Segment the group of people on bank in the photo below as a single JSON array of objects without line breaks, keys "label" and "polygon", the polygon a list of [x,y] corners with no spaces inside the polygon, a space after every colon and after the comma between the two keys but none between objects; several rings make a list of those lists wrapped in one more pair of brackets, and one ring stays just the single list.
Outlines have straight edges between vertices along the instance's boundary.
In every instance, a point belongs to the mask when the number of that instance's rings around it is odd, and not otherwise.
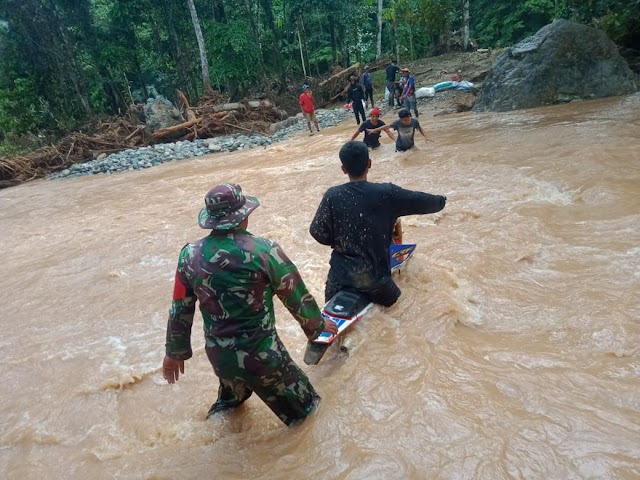
[{"label": "group of people on bank", "polygon": [[[197,303],[204,322],[205,351],[219,381],[218,396],[206,417],[240,406],[255,392],[283,423],[291,427],[306,418],[318,405],[320,398],[307,376],[292,359],[276,331],[273,297],[277,296],[299,324],[310,341],[324,332],[337,335],[337,324],[323,317],[317,302],[308,290],[298,270],[277,242],[254,235],[248,231],[250,214],[261,204],[257,198],[245,194],[238,184],[225,183],[214,187],[204,196],[204,206],[198,214],[199,227],[210,231],[206,236],[183,247],[179,255],[174,284],[173,296],[167,325],[163,377],[170,383],[175,383],[184,371],[184,361],[192,357],[191,332]],[[340,167],[350,180],[326,191],[309,227],[309,233],[318,243],[331,247],[330,266],[325,287],[325,303],[342,290],[355,292],[384,307],[391,307],[402,293],[391,276],[389,251],[398,219],[405,215],[436,213],[445,207],[446,197],[402,188],[391,183],[374,183],[366,180],[372,164],[368,149],[379,147],[379,135],[384,130],[396,143],[396,149],[405,150],[417,129],[424,135],[418,122],[405,110],[400,111],[400,118],[388,126],[379,119],[380,111],[374,107],[369,118],[339,151]],[[314,111],[305,111],[309,104],[302,97],[309,89],[305,86],[300,100],[310,131],[312,122],[319,131]],[[365,142],[353,141],[360,132],[365,132]],[[396,140],[390,129],[399,133]]]},{"label": "group of people on bank", "polygon": [[[389,95],[389,106],[394,107],[394,99],[398,102],[396,107],[406,107],[398,112],[398,119],[388,126],[380,119],[381,113],[380,109],[374,106],[373,87],[369,67],[365,67],[362,86],[356,76],[351,76],[347,92],[347,97],[350,102],[355,115],[358,128],[352,137],[352,141],[356,139],[360,133],[364,133],[364,144],[373,149],[380,147],[380,133],[384,130],[391,139],[396,142],[396,151],[401,152],[411,149],[414,145],[415,130],[419,131],[427,141],[429,141],[417,118],[419,116],[415,93],[415,81],[408,68],[400,69],[396,64],[394,59],[386,68],[387,88]],[[299,102],[311,136],[315,133],[311,126],[313,121],[317,133],[320,127],[316,117],[312,93],[308,85],[304,84],[299,98]],[[364,108],[370,104],[372,108],[370,113],[367,120]],[[402,72],[402,79],[397,83],[395,79],[398,72]],[[397,139],[389,130],[395,130],[398,134]],[[413,109],[416,119],[410,116]],[[394,92],[400,92],[396,98]]]},{"label": "group of people on bank", "polygon": [[[408,68],[399,68],[395,60],[392,60],[390,64],[386,67],[386,94],[389,106],[399,108],[403,107],[409,111],[413,111],[416,118],[419,116],[415,92],[415,80]],[[373,90],[373,86],[369,67],[365,66],[361,84],[357,76],[351,76],[349,85],[347,88],[347,101],[351,103],[358,126],[365,121],[365,115],[364,108],[369,106],[374,107]],[[397,73],[401,73],[401,78],[396,80]]]}]

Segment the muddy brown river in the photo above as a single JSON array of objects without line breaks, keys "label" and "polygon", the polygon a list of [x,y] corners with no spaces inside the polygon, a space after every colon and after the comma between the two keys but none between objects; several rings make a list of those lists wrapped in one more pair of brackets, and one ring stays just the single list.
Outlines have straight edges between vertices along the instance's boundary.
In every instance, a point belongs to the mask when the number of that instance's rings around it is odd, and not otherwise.
[{"label": "muddy brown river", "polygon": [[418,140],[416,150],[398,155],[386,135],[373,155],[369,181],[391,181],[404,187],[449,196],[445,210],[433,215],[405,217],[404,239],[418,244],[416,254],[397,280],[404,294],[392,309],[375,308],[348,334],[349,354],[331,348],[317,367],[301,362],[306,340],[296,321],[277,303],[277,325],[282,339],[322,396],[321,408],[301,425],[288,430],[255,395],[235,412],[204,420],[219,386],[203,350],[202,319],[197,314],[193,331],[194,354],[178,384],[168,385],[161,376],[165,329],[178,253],[183,245],[206,234],[195,221],[206,191],[217,183],[236,182],[263,202],[250,218],[250,232],[277,240],[299,268],[312,294],[322,301],[330,251],[313,240],[307,230],[324,190],[347,179],[341,172],[337,151],[356,129],[353,119],[311,138],[302,134],[270,147],[170,163],[142,171],[30,183],[0,191],[0,283],[1,311],[0,478],[13,479],[488,479],[640,479],[640,94],[509,113],[465,114],[419,118],[434,143]]}]

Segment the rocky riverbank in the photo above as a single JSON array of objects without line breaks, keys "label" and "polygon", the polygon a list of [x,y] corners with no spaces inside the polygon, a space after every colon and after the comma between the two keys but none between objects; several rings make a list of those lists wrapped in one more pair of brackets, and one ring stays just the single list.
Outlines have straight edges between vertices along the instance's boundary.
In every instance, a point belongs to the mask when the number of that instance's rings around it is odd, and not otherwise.
[{"label": "rocky riverbank", "polygon": [[[182,141],[171,143],[167,143],[126,150],[83,163],[75,164],[64,170],[47,175],[46,179],[55,179],[85,175],[106,174],[149,168],[167,162],[184,160],[200,156],[266,146],[279,142],[288,137],[292,134],[307,130],[307,126],[301,114],[286,121],[289,125],[276,131],[273,135],[230,135],[192,141]],[[353,118],[352,110],[340,109],[322,109],[315,111],[321,128],[325,128],[336,125],[348,118]]]}]

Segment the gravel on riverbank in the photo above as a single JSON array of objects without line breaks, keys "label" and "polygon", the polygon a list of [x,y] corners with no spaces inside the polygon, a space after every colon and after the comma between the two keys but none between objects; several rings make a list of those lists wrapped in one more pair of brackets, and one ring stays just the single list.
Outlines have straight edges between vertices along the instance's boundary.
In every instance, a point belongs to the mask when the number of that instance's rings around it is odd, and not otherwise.
[{"label": "gravel on riverbank", "polygon": [[[307,125],[300,113],[292,125],[277,131],[272,135],[253,134],[249,135],[230,135],[192,141],[180,141],[172,143],[167,143],[125,150],[87,162],[75,164],[65,170],[49,174],[46,179],[55,179],[85,175],[106,174],[149,168],[167,162],[183,160],[201,156],[224,152],[228,152],[270,145],[283,140],[292,134],[307,130]],[[325,128],[336,125],[349,118],[353,118],[353,112],[349,109],[341,108],[337,109],[322,109],[315,111],[321,128]]]}]

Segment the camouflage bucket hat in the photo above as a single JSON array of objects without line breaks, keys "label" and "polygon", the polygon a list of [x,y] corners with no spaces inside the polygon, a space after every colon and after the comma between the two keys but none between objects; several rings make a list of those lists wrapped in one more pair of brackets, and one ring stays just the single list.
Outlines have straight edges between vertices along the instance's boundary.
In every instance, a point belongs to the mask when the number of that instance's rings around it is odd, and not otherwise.
[{"label": "camouflage bucket hat", "polygon": [[243,195],[240,185],[230,183],[216,186],[209,191],[204,198],[205,206],[200,212],[198,218],[198,222],[201,228],[217,230],[228,230],[236,228],[254,210],[261,204],[256,197]]}]

